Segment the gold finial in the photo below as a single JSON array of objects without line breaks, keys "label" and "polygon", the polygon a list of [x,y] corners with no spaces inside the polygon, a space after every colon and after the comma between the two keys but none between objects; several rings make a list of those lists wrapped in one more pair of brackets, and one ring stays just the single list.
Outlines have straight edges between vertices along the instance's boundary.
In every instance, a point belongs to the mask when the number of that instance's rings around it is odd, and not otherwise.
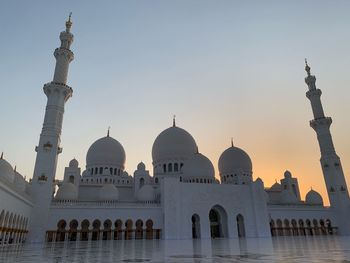
[{"label": "gold finial", "polygon": [[71,18],[72,14],[72,12],[70,12],[69,17],[67,22],[66,20],[66,31],[69,32],[70,32],[70,31],[72,24]]},{"label": "gold finial", "polygon": [[173,115],[173,127],[176,127],[176,115]]},{"label": "gold finial", "polygon": [[231,147],[234,147],[233,141],[233,137],[231,137]]},{"label": "gold finial", "polygon": [[310,76],[310,72],[311,68],[309,66],[307,62],[307,60],[305,57],[305,69],[308,75],[309,76]]},{"label": "gold finial", "polygon": [[14,171],[15,173],[16,171],[16,166],[15,164]]},{"label": "gold finial", "polygon": [[3,159],[3,153],[2,151],[0,159]]},{"label": "gold finial", "polygon": [[199,154],[199,150],[197,145],[196,148],[196,154]]},{"label": "gold finial", "polygon": [[107,133],[107,137],[111,136],[110,135],[110,127],[109,125]]}]

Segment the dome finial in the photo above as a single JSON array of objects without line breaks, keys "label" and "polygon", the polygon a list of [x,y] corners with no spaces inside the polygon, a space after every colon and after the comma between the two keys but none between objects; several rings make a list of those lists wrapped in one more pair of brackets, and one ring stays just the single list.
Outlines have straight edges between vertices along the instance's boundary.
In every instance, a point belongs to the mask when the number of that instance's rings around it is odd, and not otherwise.
[{"label": "dome finial", "polygon": [[107,137],[110,137],[110,127],[109,125],[107,133]]},{"label": "dome finial", "polygon": [[234,147],[233,141],[233,137],[231,137],[231,147]]},{"label": "dome finial", "polygon": [[176,115],[173,115],[173,127],[176,127]]},{"label": "dome finial", "polygon": [[70,31],[72,24],[71,18],[72,14],[72,12],[70,12],[68,20],[66,22],[66,32],[70,32]]},{"label": "dome finial", "polygon": [[196,148],[196,154],[199,154],[199,150],[197,145]]},{"label": "dome finial", "polygon": [[16,166],[15,164],[14,171],[15,173],[16,171]]},{"label": "dome finial", "polygon": [[305,60],[305,70],[307,73],[309,77],[311,75],[310,71],[311,69],[308,64],[306,57]]},{"label": "dome finial", "polygon": [[3,159],[3,153],[2,151],[0,159]]}]

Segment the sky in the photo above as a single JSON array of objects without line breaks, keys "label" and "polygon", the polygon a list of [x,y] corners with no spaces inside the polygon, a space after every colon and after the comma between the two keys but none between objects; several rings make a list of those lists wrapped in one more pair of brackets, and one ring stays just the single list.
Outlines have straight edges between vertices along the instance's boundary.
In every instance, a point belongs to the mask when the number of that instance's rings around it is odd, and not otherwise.
[{"label": "sky", "polygon": [[157,134],[172,125],[172,115],[176,115],[176,125],[191,133],[199,147],[199,151],[212,161],[219,178],[217,163],[221,153],[230,146],[231,136],[236,146],[245,150],[253,161],[253,178],[262,177],[266,187],[281,179],[286,169],[298,178],[302,197],[312,188],[321,193],[327,203],[326,191],[319,161],[320,155],[315,132],[308,126],[312,116],[310,103],[305,95],[307,88],[305,83],[304,58],[308,58],[312,73],[317,77],[317,87],[323,91],[322,100],[326,115],[334,118],[331,130],[337,152],[341,158],[347,181],[350,182],[350,126],[349,122],[350,98],[348,69],[350,68],[349,1],[229,1],[184,0],[170,1],[157,0],[139,1],[38,1],[0,0],[0,7],[0,75],[1,83],[0,124],[0,151],[4,151],[4,157],[22,174],[32,178],[35,156],[35,147],[38,143],[43,121],[46,99],[42,90],[43,84],[52,81],[55,64],[53,52],[59,45],[59,33],[63,31],[68,14],[72,11],[74,42],[71,47],[76,57],[70,66],[68,83],[74,90],[73,97],[66,103],[61,140],[63,151],[59,156],[56,178],[62,179],[65,167],[74,156],[84,169],[87,150],[94,141],[106,135],[109,125],[111,135],[122,144],[126,152],[126,170],[132,174],[141,160],[152,171],[151,149]]}]

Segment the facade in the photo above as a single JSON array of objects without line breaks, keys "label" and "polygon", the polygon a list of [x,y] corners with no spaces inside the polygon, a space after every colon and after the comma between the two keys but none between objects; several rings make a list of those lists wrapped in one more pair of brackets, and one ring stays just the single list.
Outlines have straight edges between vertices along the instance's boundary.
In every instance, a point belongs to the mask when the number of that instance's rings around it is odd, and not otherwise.
[{"label": "facade", "polygon": [[253,165],[248,153],[232,144],[221,154],[218,165],[220,180],[216,179],[213,165],[209,159],[198,151],[197,143],[190,133],[176,125],[174,117],[173,125],[160,133],[156,138],[152,147],[153,175],[146,169],[144,162],[139,163],[132,176],[125,169],[126,154],[122,144],[110,136],[109,131],[106,136],[95,141],[87,152],[85,169],[80,167],[76,159],[71,160],[64,172],[63,181],[55,180],[58,155],[61,153],[60,142],[65,104],[72,95],[73,89],[67,85],[69,63],[73,60],[74,55],[70,48],[73,41],[71,30],[72,23],[70,17],[66,24],[66,30],[60,33],[61,46],[55,50],[56,66],[53,81],[43,86],[47,101],[44,123],[36,151],[36,159],[33,178],[29,183],[1,155],[0,164],[0,200],[4,200],[0,208],[0,241],[2,245],[27,241],[34,242],[48,242],[123,239],[166,239],[268,237],[278,235],[305,235],[350,234],[350,225],[347,221],[350,205],[347,187],[340,160],[335,151],[330,132],[331,118],[325,117],[320,99],[321,91],[315,86],[316,78],[310,72],[310,67],[306,64],[307,76],[304,80],[308,86],[307,96],[310,100],[314,115],[310,125],[316,132],[321,152],[321,163],[330,201],[330,207],[324,207],[321,195],[312,189],[307,194],[304,201],[301,197],[297,178],[287,170],[282,179],[270,187],[265,187],[261,178],[253,179]]}]

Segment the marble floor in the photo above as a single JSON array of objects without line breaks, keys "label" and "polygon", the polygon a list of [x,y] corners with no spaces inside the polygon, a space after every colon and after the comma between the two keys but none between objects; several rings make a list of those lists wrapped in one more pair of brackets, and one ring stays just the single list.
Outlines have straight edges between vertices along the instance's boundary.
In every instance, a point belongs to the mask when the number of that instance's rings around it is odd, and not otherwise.
[{"label": "marble floor", "polygon": [[6,247],[0,248],[0,262],[24,262],[28,263],[51,262],[55,263],[62,262],[182,262],[275,262],[344,262],[350,262],[350,237],[325,236],[307,237],[302,237],[280,237],[261,239],[235,239],[195,240],[137,240],[115,241],[107,241],[59,243],[43,244],[11,245]]}]

